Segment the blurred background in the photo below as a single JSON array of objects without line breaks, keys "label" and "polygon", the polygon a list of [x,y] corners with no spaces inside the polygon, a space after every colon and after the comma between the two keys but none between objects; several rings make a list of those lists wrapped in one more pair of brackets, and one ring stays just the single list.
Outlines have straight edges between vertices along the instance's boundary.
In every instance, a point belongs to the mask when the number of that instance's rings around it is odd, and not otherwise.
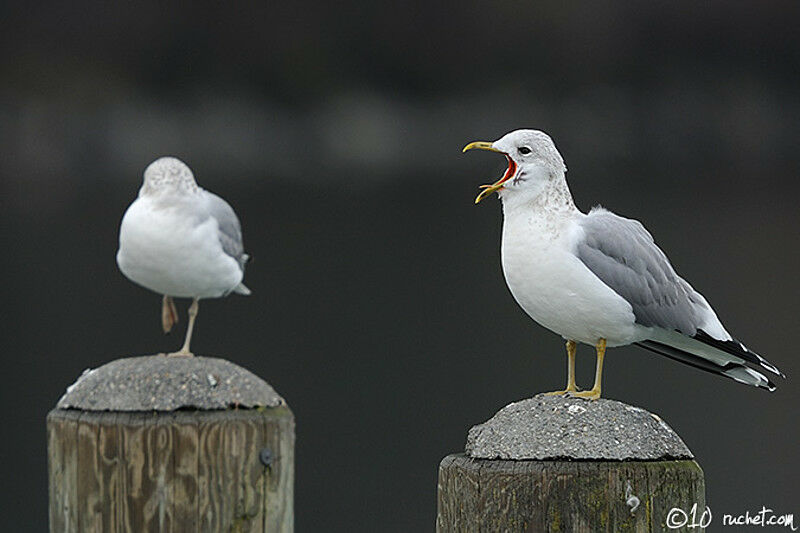
[{"label": "blurred background", "polygon": [[[0,150],[3,305],[2,339],[4,424],[1,530],[43,531],[47,522],[45,415],[81,372],[122,356],[176,350],[182,342],[186,301],[177,334],[166,337],[160,332],[160,297],[126,281],[115,265],[119,220],[137,193],[145,166],[160,155],[177,155],[191,166],[199,183],[229,200],[242,220],[247,251],[254,257],[245,279],[254,295],[202,302],[193,344],[195,353],[225,357],[264,377],[287,399],[297,418],[296,526],[298,531],[431,531],[434,527],[438,462],[463,448],[467,431],[510,402],[563,386],[566,368],[562,339],[533,323],[515,304],[503,281],[499,257],[501,214],[496,198],[473,206],[478,185],[499,178],[505,164],[491,154],[459,152],[469,140],[493,140],[519,127],[535,127],[551,133],[569,166],[567,177],[580,209],[599,204],[645,223],[683,276],[708,298],[729,330],[788,374],[774,395],[736,384],[633,347],[614,349],[607,359],[603,394],[659,413],[684,439],[706,471],[709,504],[715,516],[759,512],[763,504],[779,513],[798,513],[798,314],[800,130],[800,4],[793,2],[460,2],[340,2],[207,3],[183,8],[152,5],[51,2],[0,5]],[[578,383],[590,387],[595,363],[591,347],[579,348]]]}]

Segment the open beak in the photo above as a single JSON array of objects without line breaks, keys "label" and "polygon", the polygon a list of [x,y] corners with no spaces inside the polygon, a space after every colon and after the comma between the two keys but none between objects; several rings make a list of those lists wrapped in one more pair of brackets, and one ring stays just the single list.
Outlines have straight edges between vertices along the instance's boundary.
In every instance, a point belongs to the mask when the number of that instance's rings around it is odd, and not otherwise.
[{"label": "open beak", "polygon": [[465,146],[461,153],[474,149],[491,151],[504,154],[508,162],[508,168],[502,177],[497,181],[490,185],[481,185],[480,187],[482,190],[475,200],[475,204],[477,204],[486,197],[496,191],[502,189],[504,183],[514,176],[516,169],[516,163],[505,153],[494,148],[491,142],[480,141],[476,141]]}]

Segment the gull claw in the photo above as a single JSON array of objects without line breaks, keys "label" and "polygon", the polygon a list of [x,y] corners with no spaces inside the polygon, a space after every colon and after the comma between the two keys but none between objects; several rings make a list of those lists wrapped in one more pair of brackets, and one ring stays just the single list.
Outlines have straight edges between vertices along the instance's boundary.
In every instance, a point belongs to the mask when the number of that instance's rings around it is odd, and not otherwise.
[{"label": "gull claw", "polygon": [[563,389],[565,390],[561,390],[549,392],[544,393],[544,394],[549,396],[553,396],[572,397],[572,393],[578,392],[577,389]]},{"label": "gull claw", "polygon": [[596,400],[601,397],[601,393],[599,390],[591,389],[592,390],[576,392],[569,393],[568,397],[574,398],[578,398],[592,400]]},{"label": "gull claw", "polygon": [[187,351],[176,351],[178,352],[167,353],[166,356],[171,358],[178,357],[192,357],[195,355],[191,352]]}]

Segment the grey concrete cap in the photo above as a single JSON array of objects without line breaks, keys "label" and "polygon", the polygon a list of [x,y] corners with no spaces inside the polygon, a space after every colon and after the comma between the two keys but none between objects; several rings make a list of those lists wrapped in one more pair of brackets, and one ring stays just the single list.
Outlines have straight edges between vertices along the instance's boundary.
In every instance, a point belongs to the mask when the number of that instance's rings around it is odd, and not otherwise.
[{"label": "grey concrete cap", "polygon": [[204,357],[167,357],[163,355],[154,355],[119,359],[92,370],[85,371],[74,384],[69,387],[57,404],[58,408],[67,409],[71,408],[92,411],[172,411],[181,409],[218,410],[233,407],[249,408],[285,406],[285,401],[269,384],[249,371],[223,359]]},{"label": "grey concrete cap", "polygon": [[593,401],[540,394],[532,398],[513,403],[503,408],[488,421],[471,428],[467,437],[466,455],[473,458],[525,460],[649,460],[692,459],[693,455],[678,435],[659,417],[642,409],[612,400],[601,399]]}]

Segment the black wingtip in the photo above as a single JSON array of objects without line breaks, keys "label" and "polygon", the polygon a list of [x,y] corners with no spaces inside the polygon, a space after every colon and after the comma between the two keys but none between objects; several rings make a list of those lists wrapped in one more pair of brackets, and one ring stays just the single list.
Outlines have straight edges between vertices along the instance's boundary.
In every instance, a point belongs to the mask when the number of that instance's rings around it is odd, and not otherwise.
[{"label": "black wingtip", "polygon": [[649,350],[677,361],[714,374],[723,376],[738,382],[772,392],[776,390],[776,385],[766,376],[750,367],[732,362],[722,366],[680,349],[653,340],[644,340],[635,344]]},{"label": "black wingtip", "polygon": [[736,339],[732,339],[727,341],[719,340],[712,337],[703,330],[698,329],[696,333],[692,338],[698,341],[722,351],[740,358],[748,362],[758,366],[786,380],[785,374],[779,368],[748,348],[742,343]]}]

